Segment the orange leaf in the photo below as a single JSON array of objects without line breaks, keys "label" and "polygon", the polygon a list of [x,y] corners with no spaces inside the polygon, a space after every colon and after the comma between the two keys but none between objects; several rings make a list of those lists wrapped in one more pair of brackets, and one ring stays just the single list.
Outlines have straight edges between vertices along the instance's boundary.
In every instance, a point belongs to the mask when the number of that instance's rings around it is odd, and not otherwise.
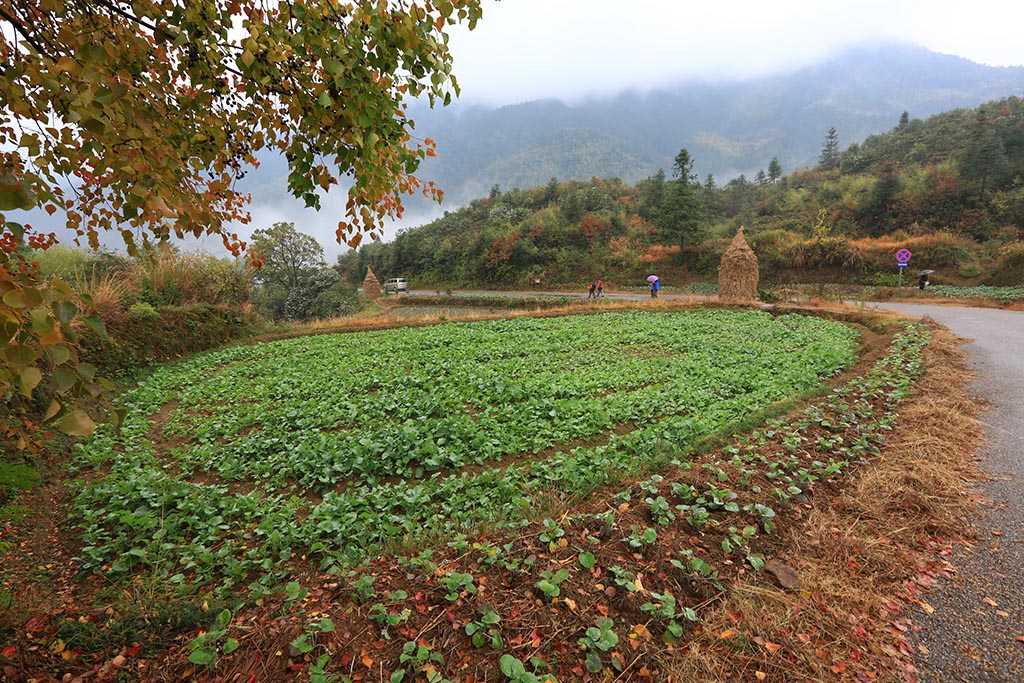
[{"label": "orange leaf", "polygon": [[982,599],[982,603],[983,602],[988,605],[993,607],[997,606],[997,603],[993,600],[990,598],[986,597]]},{"label": "orange leaf", "polygon": [[837,662],[830,667],[830,670],[834,673],[841,673],[845,671],[845,663],[841,662]]},{"label": "orange leaf", "polygon": [[766,680],[767,676],[768,675],[764,672],[759,670],[755,672],[755,676],[757,680],[762,681]]},{"label": "orange leaf", "polygon": [[13,645],[9,645],[3,649],[0,653],[3,657],[7,658],[11,658],[16,654],[17,650],[17,646]]},{"label": "orange leaf", "polygon": [[361,660],[364,666],[368,668],[372,668],[373,663],[373,659],[367,655],[363,655]]},{"label": "orange leaf", "polygon": [[805,633],[800,633],[796,634],[798,639],[805,643],[809,643],[811,639],[809,635]]},{"label": "orange leaf", "polygon": [[719,634],[719,638],[724,640],[725,639],[729,639],[735,637],[737,634],[737,632],[730,629],[725,629]]},{"label": "orange leaf", "polygon": [[1024,635],[1017,635],[1015,639],[1016,641],[1024,643]]},{"label": "orange leaf", "polygon": [[781,645],[773,642],[765,642],[764,647],[769,653],[773,654],[781,649]]}]

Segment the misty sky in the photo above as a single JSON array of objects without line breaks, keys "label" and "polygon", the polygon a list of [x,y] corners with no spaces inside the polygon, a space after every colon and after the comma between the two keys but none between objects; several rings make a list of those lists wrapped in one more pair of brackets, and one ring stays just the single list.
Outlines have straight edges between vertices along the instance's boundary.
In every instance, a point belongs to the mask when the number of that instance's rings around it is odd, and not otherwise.
[{"label": "misty sky", "polygon": [[543,97],[571,98],[589,94],[607,94],[629,87],[646,88],[682,78],[720,79],[758,76],[796,68],[819,60],[845,48],[872,40],[905,40],[939,52],[994,66],[1024,66],[1024,40],[1020,37],[1024,18],[1024,4],[1018,0],[751,0],[689,2],[669,0],[484,0],[484,18],[472,32],[460,27],[452,31],[451,45],[464,101],[506,104]]}]

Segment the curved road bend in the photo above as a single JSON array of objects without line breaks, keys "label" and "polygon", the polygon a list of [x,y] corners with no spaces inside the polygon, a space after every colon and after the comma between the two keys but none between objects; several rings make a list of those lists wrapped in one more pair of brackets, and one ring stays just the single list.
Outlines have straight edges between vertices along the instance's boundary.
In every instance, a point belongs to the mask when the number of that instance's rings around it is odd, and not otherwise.
[{"label": "curved road bend", "polygon": [[957,550],[951,560],[959,569],[952,582],[944,585],[927,598],[936,611],[929,615],[921,613],[914,620],[922,628],[916,642],[923,647],[919,660],[922,682],[1019,683],[1024,681],[1024,643],[1016,639],[1024,636],[1024,313],[994,309],[882,303],[874,305],[913,316],[930,318],[970,341],[964,346],[976,379],[971,388],[974,394],[990,402],[991,408],[981,415],[986,441],[982,448],[982,465],[992,479],[980,487],[988,501],[986,515],[978,521],[979,542],[973,550]]}]

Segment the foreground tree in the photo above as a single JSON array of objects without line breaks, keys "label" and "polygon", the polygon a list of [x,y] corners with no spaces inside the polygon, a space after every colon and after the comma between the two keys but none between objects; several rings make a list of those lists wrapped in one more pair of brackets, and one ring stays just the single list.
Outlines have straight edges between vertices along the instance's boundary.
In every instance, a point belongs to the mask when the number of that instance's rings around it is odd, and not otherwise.
[{"label": "foreground tree", "polygon": [[[236,192],[234,182],[256,165],[260,150],[280,151],[289,161],[289,191],[318,208],[321,194],[349,175],[348,206],[337,228],[337,238],[355,246],[364,234],[377,235],[384,218],[402,216],[401,195],[421,191],[439,201],[440,190],[413,177],[420,160],[435,153],[431,139],[413,140],[403,101],[418,96],[447,103],[458,90],[443,28],[464,20],[472,28],[481,15],[480,0],[306,0],[300,3],[268,3],[261,0],[157,0],[72,2],[64,0],[0,0],[0,315],[0,332],[7,347],[0,361],[0,396],[31,398],[45,376],[65,368],[76,380],[50,384],[53,391],[95,392],[89,369],[75,364],[72,319],[88,301],[75,301],[64,282],[41,283],[27,250],[52,246],[57,237],[33,232],[20,210],[39,209],[58,217],[85,242],[97,247],[101,231],[118,231],[132,254],[142,244],[188,235],[216,235],[236,255],[247,246],[224,226],[234,220],[247,221],[246,197]],[[47,410],[47,420],[66,420],[71,401]],[[25,419],[6,420],[7,431],[24,433]],[[81,432],[90,426],[79,419],[71,427]]]}]

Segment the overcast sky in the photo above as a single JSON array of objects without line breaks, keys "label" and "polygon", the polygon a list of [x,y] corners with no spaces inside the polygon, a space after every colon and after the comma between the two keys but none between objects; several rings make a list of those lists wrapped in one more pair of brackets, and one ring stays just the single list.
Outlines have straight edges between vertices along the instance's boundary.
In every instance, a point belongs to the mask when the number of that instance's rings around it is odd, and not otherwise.
[{"label": "overcast sky", "polygon": [[711,79],[757,76],[797,68],[855,44],[878,39],[907,40],[937,52],[952,54],[992,66],[1024,66],[1024,2],[1013,0],[705,0],[484,0],[484,17],[475,30],[453,29],[451,43],[463,101],[505,104],[551,96],[566,98],[589,94],[611,93],[629,87],[645,88],[685,77]]}]

